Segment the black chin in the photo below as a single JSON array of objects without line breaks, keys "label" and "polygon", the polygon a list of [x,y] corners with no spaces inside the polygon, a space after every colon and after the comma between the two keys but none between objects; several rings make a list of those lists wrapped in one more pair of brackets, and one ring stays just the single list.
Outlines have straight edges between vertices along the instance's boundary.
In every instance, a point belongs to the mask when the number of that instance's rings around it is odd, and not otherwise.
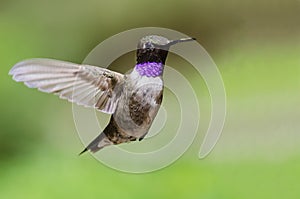
[{"label": "black chin", "polygon": [[146,48],[148,49],[138,49],[137,52],[137,64],[141,64],[149,62],[161,63],[165,65],[165,63],[168,53],[168,51],[163,49],[152,49]]}]

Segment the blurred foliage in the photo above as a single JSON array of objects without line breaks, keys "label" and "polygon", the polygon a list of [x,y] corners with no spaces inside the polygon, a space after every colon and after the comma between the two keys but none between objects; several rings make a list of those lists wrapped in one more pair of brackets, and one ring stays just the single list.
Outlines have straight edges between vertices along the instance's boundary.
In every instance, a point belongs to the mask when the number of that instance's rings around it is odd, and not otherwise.
[{"label": "blurred foliage", "polygon": [[[245,198],[299,198],[300,194],[298,187],[300,155],[299,144],[300,93],[300,56],[300,1],[295,0],[281,1],[277,0],[267,1],[208,0],[200,1],[156,1],[101,1],[97,0],[75,1],[1,0],[0,5],[0,89],[1,93],[0,114],[0,198],[80,198],[84,197],[119,198],[216,198],[220,199]],[[83,148],[77,136],[72,118],[71,105],[55,96],[44,94],[15,82],[7,75],[10,68],[20,60],[36,57],[45,57],[71,61],[80,63],[91,49],[110,36],[128,29],[147,26],[171,28],[197,38],[210,54],[218,66],[223,76],[227,94],[228,113],[224,131],[213,153],[205,160],[198,160],[196,155],[202,136],[197,138],[188,153],[177,162],[164,170],[144,175],[131,175],[118,172],[105,167],[87,155],[78,158],[77,153]],[[207,93],[203,92],[204,87],[200,84],[196,92],[200,100]],[[192,70],[186,69],[192,83],[194,78]],[[203,104],[209,106],[209,101]]]}]

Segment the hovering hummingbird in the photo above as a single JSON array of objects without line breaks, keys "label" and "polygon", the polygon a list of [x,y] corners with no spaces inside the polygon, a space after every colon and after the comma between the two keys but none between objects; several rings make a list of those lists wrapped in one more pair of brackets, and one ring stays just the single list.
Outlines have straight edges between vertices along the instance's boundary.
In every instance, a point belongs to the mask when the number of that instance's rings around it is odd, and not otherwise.
[{"label": "hovering hummingbird", "polygon": [[9,74],[12,75],[14,80],[18,82],[24,82],[29,88],[37,88],[41,91],[58,95],[59,97],[83,106],[94,108],[105,113],[112,114],[109,124],[105,128],[80,154],[86,151],[96,152],[105,146],[133,141],[137,140],[141,141],[147,133],[158,111],[162,101],[163,93],[163,79],[162,77],[165,63],[170,46],[181,42],[185,42],[195,40],[194,38],[185,38],[177,40],[169,40],[165,37],[154,35],[142,37],[137,46],[137,57],[136,64],[131,73],[124,75],[107,69],[89,65],[81,65],[68,62],[42,58],[26,60],[18,63],[10,70]]}]

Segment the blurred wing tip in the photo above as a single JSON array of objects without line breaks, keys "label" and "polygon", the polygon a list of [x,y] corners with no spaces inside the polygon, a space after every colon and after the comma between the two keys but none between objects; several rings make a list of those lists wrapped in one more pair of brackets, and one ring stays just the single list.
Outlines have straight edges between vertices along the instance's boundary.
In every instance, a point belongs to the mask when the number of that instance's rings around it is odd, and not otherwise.
[{"label": "blurred wing tip", "polygon": [[17,74],[17,70],[18,68],[26,66],[29,61],[32,61],[37,59],[35,58],[33,59],[29,59],[21,61],[17,63],[10,69],[9,74],[10,75],[14,76],[15,75]]},{"label": "blurred wing tip", "polygon": [[13,80],[17,82],[23,82],[21,78],[18,78],[18,75],[13,72],[11,72],[10,70],[9,75],[11,75]]},{"label": "blurred wing tip", "polygon": [[[16,68],[19,66],[17,64],[13,66],[10,70],[8,74],[12,76],[16,75],[15,74]],[[13,78],[14,78],[14,77],[13,76]]]},{"label": "blurred wing tip", "polygon": [[9,75],[13,76],[14,75],[13,70],[15,68],[11,68],[8,74]]}]

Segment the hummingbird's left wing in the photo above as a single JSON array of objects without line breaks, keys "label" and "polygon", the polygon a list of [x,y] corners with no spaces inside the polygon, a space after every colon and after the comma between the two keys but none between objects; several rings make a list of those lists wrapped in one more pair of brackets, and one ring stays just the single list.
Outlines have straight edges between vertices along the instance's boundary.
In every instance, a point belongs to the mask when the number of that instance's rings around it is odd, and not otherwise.
[{"label": "hummingbird's left wing", "polygon": [[16,64],[10,71],[9,74],[12,75],[14,80],[18,82],[24,82],[29,88],[38,88],[38,90],[49,93],[53,93],[59,95],[60,98],[82,105],[95,108],[106,113],[112,114],[115,110],[117,103],[122,91],[122,87],[124,80],[124,75],[107,69],[89,65],[82,65],[68,62],[49,59],[30,59]]}]

